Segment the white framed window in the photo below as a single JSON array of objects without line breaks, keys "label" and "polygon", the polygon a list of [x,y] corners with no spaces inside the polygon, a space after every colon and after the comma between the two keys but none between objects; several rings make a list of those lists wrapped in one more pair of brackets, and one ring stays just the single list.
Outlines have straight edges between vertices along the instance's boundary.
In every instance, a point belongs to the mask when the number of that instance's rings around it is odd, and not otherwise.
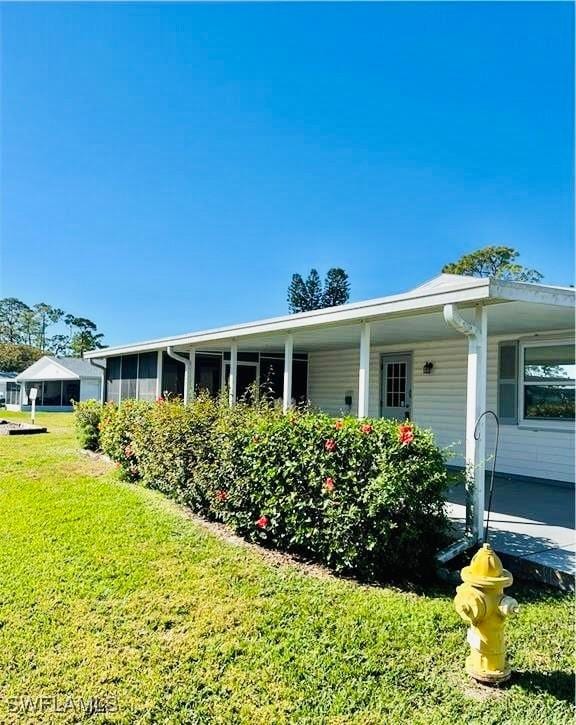
[{"label": "white framed window", "polygon": [[518,404],[520,421],[527,424],[573,424],[575,417],[575,390],[576,372],[574,343],[566,341],[532,341],[522,343],[520,347],[519,386]]}]

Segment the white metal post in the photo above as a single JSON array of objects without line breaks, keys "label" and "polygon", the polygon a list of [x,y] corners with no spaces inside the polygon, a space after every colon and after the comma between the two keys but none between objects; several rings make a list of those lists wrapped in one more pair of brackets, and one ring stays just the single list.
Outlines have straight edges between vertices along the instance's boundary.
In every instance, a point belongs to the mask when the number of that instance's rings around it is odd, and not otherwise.
[{"label": "white metal post", "polygon": [[162,395],[162,384],[163,362],[163,351],[158,349],[157,356],[157,366],[156,389],[156,399],[160,398]]},{"label": "white metal post", "polygon": [[193,401],[195,397],[195,380],[196,358],[196,350],[193,348],[190,352],[190,361],[188,367],[187,365],[188,371],[187,389],[186,387],[187,394],[187,398],[185,402]]},{"label": "white metal post", "polygon": [[370,356],[370,323],[363,322],[362,327],[360,341],[360,355],[359,374],[358,397],[358,417],[363,418],[368,415],[369,405],[369,378]]},{"label": "white metal post", "polygon": [[237,367],[238,345],[235,341],[231,343],[230,352],[230,364],[229,387],[229,402],[230,406],[234,405],[236,401],[237,377]]},{"label": "white metal post", "polygon": [[284,357],[283,397],[283,410],[285,413],[290,409],[292,398],[292,382],[293,360],[293,345],[294,341],[293,334],[288,334],[285,340]]}]

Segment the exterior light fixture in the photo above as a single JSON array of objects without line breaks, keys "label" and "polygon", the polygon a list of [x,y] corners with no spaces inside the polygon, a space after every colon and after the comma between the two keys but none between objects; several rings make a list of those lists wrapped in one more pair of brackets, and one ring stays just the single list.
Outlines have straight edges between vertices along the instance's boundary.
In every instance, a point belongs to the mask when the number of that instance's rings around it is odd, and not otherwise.
[{"label": "exterior light fixture", "polygon": [[429,361],[426,361],[423,366],[423,374],[426,375],[431,375],[434,366],[433,362]]}]

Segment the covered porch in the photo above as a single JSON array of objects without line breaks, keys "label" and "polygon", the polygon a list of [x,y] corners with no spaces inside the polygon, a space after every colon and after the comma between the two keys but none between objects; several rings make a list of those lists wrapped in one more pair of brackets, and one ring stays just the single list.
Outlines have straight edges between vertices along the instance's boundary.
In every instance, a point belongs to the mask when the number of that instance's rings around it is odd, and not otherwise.
[{"label": "covered porch", "polygon": [[567,289],[444,275],[405,294],[385,298],[88,353],[87,357],[107,358],[108,395],[112,389],[118,402],[127,397],[151,399],[167,392],[181,395],[186,403],[204,388],[214,393],[225,389],[231,406],[242,396],[248,385],[270,379],[285,411],[304,398],[313,406],[334,415],[379,416],[407,419],[433,431],[440,446],[452,456],[451,462],[468,469],[468,527],[475,538],[482,529],[486,451],[496,429],[481,416],[488,408],[497,411],[510,422],[502,471],[535,476],[573,481],[571,421],[563,421],[552,431],[548,421],[523,421],[518,418],[520,403],[518,387],[503,388],[501,343],[513,343],[515,372],[518,376],[518,340],[565,340],[572,335],[574,293]]}]

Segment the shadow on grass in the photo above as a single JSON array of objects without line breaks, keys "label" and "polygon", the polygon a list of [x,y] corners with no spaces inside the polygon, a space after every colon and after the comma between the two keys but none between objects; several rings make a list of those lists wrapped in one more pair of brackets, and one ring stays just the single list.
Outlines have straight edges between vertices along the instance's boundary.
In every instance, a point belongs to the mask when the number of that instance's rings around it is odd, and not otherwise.
[{"label": "shadow on grass", "polygon": [[528,692],[536,694],[541,693],[547,693],[559,700],[574,704],[574,675],[563,671],[554,671],[546,673],[535,671],[515,671],[510,682]]}]

